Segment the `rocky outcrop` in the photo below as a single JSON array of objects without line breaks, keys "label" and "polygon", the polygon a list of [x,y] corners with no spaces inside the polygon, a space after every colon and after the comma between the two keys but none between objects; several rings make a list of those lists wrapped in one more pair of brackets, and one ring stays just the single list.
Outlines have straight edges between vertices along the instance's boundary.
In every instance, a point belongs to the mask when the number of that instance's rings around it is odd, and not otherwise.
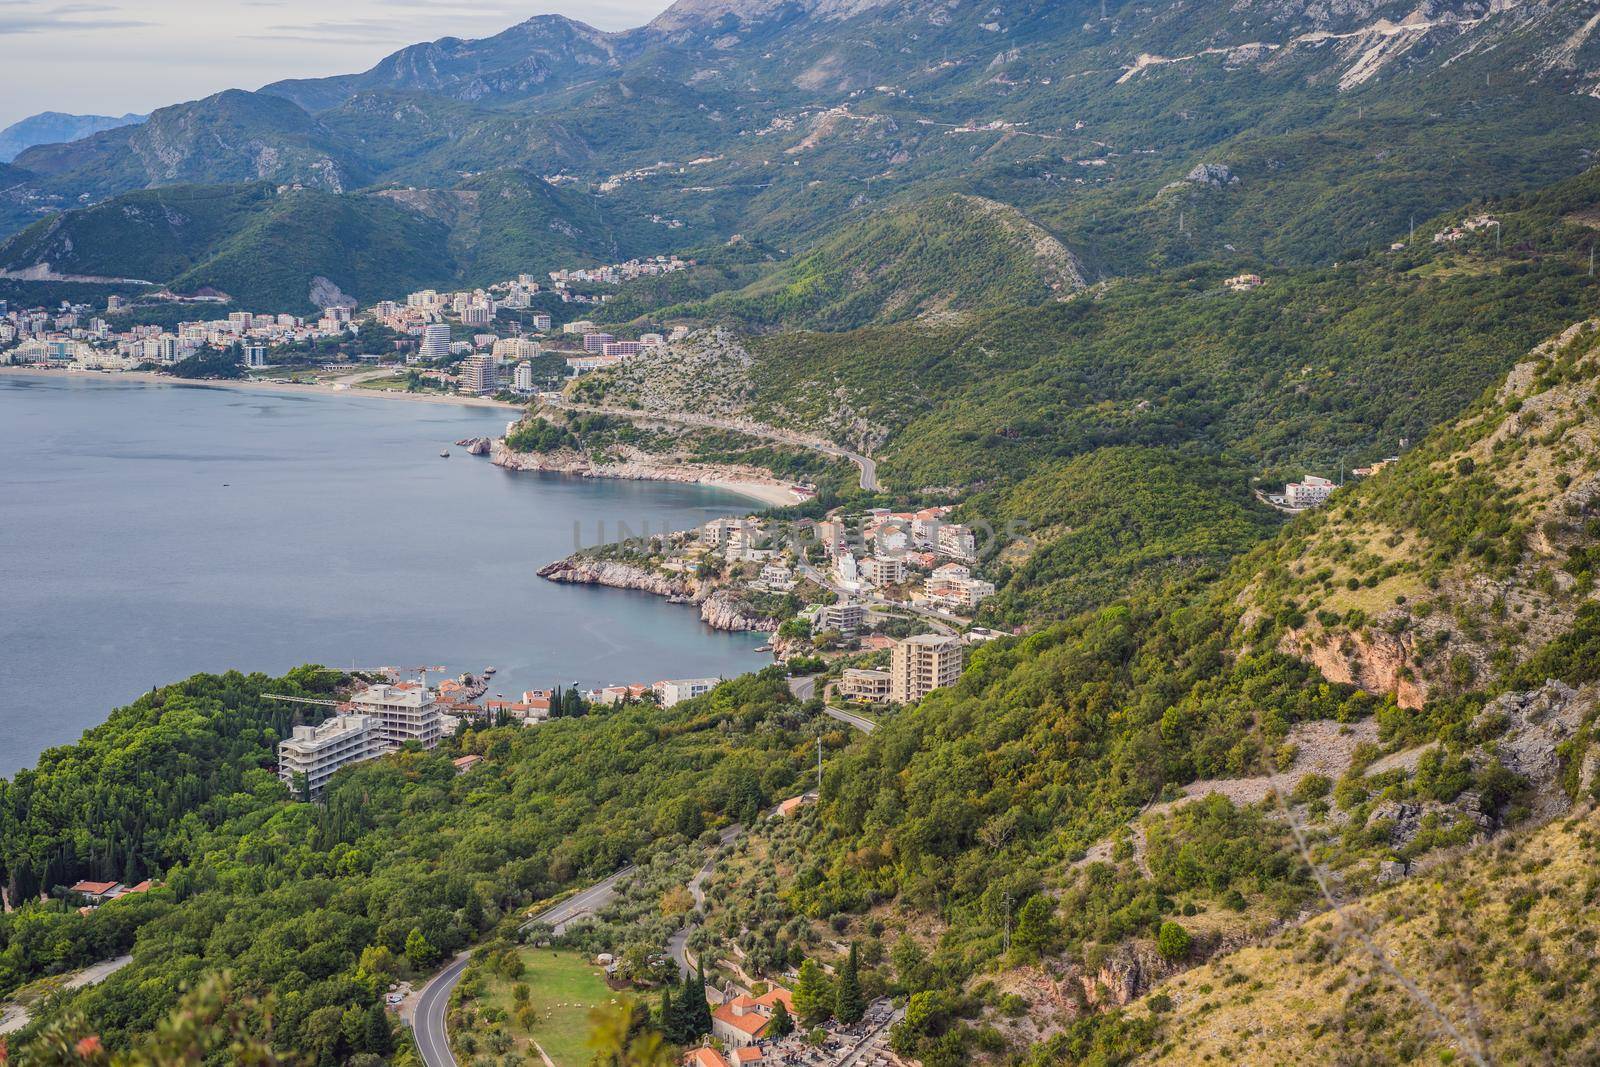
[{"label": "rocky outcrop", "polygon": [[693,597],[696,591],[692,582],[682,579],[670,579],[654,571],[632,564],[574,556],[551,563],[537,571],[538,576],[561,583],[602,585],[608,587],[641,591],[667,597]]},{"label": "rocky outcrop", "polygon": [[482,437],[475,437],[457,441],[456,445],[465,449],[469,455],[481,456],[491,454],[494,442],[490,438]]},{"label": "rocky outcrop", "polygon": [[1091,1008],[1123,1007],[1141,995],[1175,969],[1166,963],[1149,947],[1143,943],[1125,943],[1095,971],[1080,976],[1086,1002]]},{"label": "rocky outcrop", "polygon": [[1407,667],[1413,652],[1413,637],[1409,634],[1395,635],[1383,632],[1336,632],[1312,637],[1302,632],[1291,631],[1286,634],[1281,647],[1292,655],[1298,651],[1331,682],[1355,685],[1369,692],[1393,694],[1401,708],[1421,708],[1428,694],[1425,686],[1417,681]]},{"label": "rocky outcrop", "polygon": [[555,582],[597,585],[645,592],[669,598],[675,602],[698,605],[702,620],[714,629],[735,632],[773,632],[779,621],[751,612],[734,591],[706,586],[692,578],[674,578],[635,564],[578,556],[574,556],[551,563],[538,571],[539,576]]},{"label": "rocky outcrop", "polygon": [[1494,753],[1507,769],[1527,780],[1529,787],[1528,801],[1532,817],[1541,822],[1562,814],[1572,805],[1563,780],[1570,760],[1580,760],[1579,785],[1593,777],[1594,756],[1585,750],[1569,751],[1563,747],[1577,735],[1595,702],[1593,694],[1580,692],[1558,681],[1549,681],[1537,690],[1504,694],[1485,707],[1473,725],[1483,731],[1503,720],[1506,728],[1493,745]]},{"label": "rocky outcrop", "polygon": [[777,620],[749,612],[747,605],[743,604],[735,593],[725,590],[716,590],[700,602],[701,617],[709,625],[716,629],[737,632],[774,632],[778,625]]}]

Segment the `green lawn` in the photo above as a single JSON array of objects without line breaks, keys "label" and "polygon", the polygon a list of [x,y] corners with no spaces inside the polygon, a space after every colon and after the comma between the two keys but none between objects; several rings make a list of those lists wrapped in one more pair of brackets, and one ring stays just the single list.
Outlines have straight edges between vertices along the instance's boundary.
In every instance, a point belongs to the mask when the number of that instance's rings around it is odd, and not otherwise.
[{"label": "green lawn", "polygon": [[[514,1037],[519,1051],[525,1051],[530,1063],[539,1064],[537,1055],[529,1043],[536,1040],[558,1067],[587,1067],[592,1055],[586,1045],[590,1030],[589,1014],[594,1007],[608,1003],[615,997],[604,981],[602,970],[577,954],[525,947],[519,950],[527,969],[523,976],[514,982],[493,976],[481,1000],[482,1006],[503,1008],[511,1017],[508,1028]],[[531,1032],[525,1031],[515,1018],[516,1005],[513,989],[519,983],[529,986],[529,1002],[539,1014]]]}]

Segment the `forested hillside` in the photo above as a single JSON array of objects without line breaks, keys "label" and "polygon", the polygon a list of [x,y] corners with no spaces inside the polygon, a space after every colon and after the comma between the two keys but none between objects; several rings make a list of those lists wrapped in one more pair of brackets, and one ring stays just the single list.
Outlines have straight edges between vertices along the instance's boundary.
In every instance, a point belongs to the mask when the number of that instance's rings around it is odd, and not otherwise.
[{"label": "forested hillside", "polygon": [[1082,270],[1073,254],[1050,234],[1004,204],[956,195],[868,216],[746,288],[713,296],[702,304],[665,308],[660,317],[723,321],[754,329],[780,327],[836,330],[909,319],[958,320],[980,311],[1033,305],[1067,297],[1085,286]]},{"label": "forested hillside", "polygon": [[[81,964],[97,952],[133,951],[134,962],[101,985],[52,1003],[41,1028],[66,1015],[116,1049],[136,1045],[176,1004],[182,988],[221,968],[230,972],[232,997],[257,1002],[274,997],[272,1044],[316,1063],[342,1063],[358,1053],[387,1053],[363,1026],[387,979],[424,974],[508,914],[628,863],[693,846],[704,829],[797,791],[809,757],[796,708],[780,676],[749,676],[675,708],[634,707],[526,728],[469,731],[436,752],[408,751],[343,773],[320,805],[299,804],[263,766],[287,720],[284,704],[258,703],[262,692],[294,687],[296,678],[338,677],[308,672],[286,679],[201,676],[151,694],[92,732],[88,743],[52,753],[5,792],[7,867],[13,888],[31,892],[39,885],[38,856],[49,860],[45,885],[120,866],[161,879],[164,888],[81,915],[65,905],[32,906],[0,920],[0,958],[6,987]],[[139,827],[145,850],[122,860],[129,841],[101,828],[111,854],[80,855],[74,842],[99,820]],[[452,755],[479,753],[486,761],[469,776],[458,776]],[[201,757],[199,743],[225,747]]]},{"label": "forested hillside", "polygon": [[[1331,883],[1343,900],[1448,863],[1465,847],[1594,801],[1588,730],[1596,715],[1595,609],[1529,615],[1548,624],[1516,630],[1509,648],[1530,659],[1521,669],[1479,678],[1476,688],[1411,706],[1390,693],[1327,679],[1294,638],[1302,620],[1294,604],[1263,614],[1248,593],[1319,526],[1306,516],[1197,591],[1135,596],[1008,644],[977,649],[959,685],[933,693],[844,754],[828,774],[820,818],[782,849],[789,884],[777,915],[825,924],[844,937],[866,937],[873,926],[916,931],[913,945],[885,976],[925,1002],[899,1033],[897,1046],[931,1064],[957,1064],[994,1045],[996,1031],[1015,1037],[1058,1025],[1063,1033],[1038,1047],[1036,1063],[1086,1058],[1115,1063],[1138,1053],[1164,1051],[1159,1019],[1101,1012],[1157,988],[1167,1003],[1212,992],[1198,979],[1157,987],[1194,961],[1228,953],[1325,906],[1322,887]],[[1534,354],[1501,403],[1528,382],[1592,396],[1600,373],[1585,357],[1593,331]],[[1329,519],[1348,521],[1369,499],[1391,493],[1417,500],[1406,465],[1373,476],[1368,493],[1336,498]],[[1536,1039],[1561,1062],[1580,1062],[1589,1028],[1562,1024]],[[1250,1028],[1253,1053],[1274,1060],[1300,1038],[1273,1023]],[[1381,1002],[1355,995],[1346,1009],[1388,1033],[1398,994],[1391,986]],[[1489,900],[1517,894],[1501,866],[1485,859],[1478,885]],[[1437,613],[1463,618],[1464,594],[1442,583],[1432,595]],[[1479,1007],[1509,1036],[1523,1009],[1506,1002]],[[1427,566],[1436,548],[1409,541],[1393,549],[1406,566]],[[1490,531],[1506,521],[1496,510],[1468,507],[1459,519]],[[1595,532],[1570,526],[1569,559],[1586,559]],[[1407,951],[1410,978],[1435,986],[1427,959]],[[1480,436],[1476,414],[1442,434],[1446,442]],[[1600,475],[1582,463],[1568,489],[1589,494]],[[1513,525],[1543,504],[1508,500]],[[1298,570],[1277,580],[1309,590],[1318,577]],[[1240,1029],[1207,1041],[1242,1052]],[[1197,1026],[1196,999],[1184,999],[1184,1026]],[[1294,976],[1273,989],[1274,1002],[1307,978]],[[1466,559],[1472,537],[1450,548],[1448,559]],[[1310,966],[1303,946],[1320,940],[1308,930],[1295,966]],[[1347,948],[1344,966],[1357,968],[1359,948]],[[1021,919],[1006,947],[1006,918]],[[1264,976],[1243,956],[1246,979]]]}]

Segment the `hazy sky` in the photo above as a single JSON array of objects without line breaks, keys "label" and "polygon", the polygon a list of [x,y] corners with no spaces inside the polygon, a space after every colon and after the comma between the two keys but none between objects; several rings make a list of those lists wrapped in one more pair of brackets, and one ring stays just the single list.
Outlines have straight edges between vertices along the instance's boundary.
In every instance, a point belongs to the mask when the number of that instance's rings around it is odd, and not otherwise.
[{"label": "hazy sky", "polygon": [[201,0],[0,0],[0,128],[28,115],[47,110],[101,114],[141,112],[233,87],[252,89],[283,77],[332,75],[363,70],[399,46],[445,36],[480,38],[537,14],[561,13],[610,31],[640,25],[668,6],[668,0],[530,0],[522,5],[504,0]]}]

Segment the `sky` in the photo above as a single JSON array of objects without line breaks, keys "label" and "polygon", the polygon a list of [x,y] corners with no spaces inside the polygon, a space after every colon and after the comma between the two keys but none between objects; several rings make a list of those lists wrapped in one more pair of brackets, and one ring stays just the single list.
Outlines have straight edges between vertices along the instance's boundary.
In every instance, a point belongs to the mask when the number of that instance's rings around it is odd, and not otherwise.
[{"label": "sky", "polygon": [[0,0],[0,128],[43,110],[119,115],[202,97],[227,88],[253,89],[280,78],[330,75],[362,71],[401,46],[446,36],[484,37],[537,14],[560,13],[610,31],[642,25],[668,5],[668,0],[485,0],[209,0]]}]

